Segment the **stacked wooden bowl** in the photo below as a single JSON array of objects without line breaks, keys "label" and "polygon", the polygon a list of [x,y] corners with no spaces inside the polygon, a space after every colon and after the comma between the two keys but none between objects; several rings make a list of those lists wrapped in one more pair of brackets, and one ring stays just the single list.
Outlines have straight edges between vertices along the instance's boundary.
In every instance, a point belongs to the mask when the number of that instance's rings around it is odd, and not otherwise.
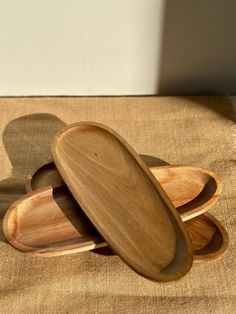
[{"label": "stacked wooden bowl", "polygon": [[214,216],[206,211],[216,203],[222,191],[222,185],[218,176],[211,171],[191,166],[181,165],[151,166],[145,163],[137,154],[116,132],[101,124],[89,122],[81,122],[65,128],[54,137],[52,144],[52,153],[53,159],[50,163],[41,166],[28,176],[26,182],[27,194],[15,202],[8,210],[4,218],[3,228],[6,238],[13,247],[22,252],[43,256],[52,256],[76,253],[91,250],[97,250],[109,246],[107,253],[115,252],[129,266],[140,275],[155,281],[170,281],[179,279],[191,269],[192,263],[212,261],[220,257],[226,252],[229,242],[226,230]]}]

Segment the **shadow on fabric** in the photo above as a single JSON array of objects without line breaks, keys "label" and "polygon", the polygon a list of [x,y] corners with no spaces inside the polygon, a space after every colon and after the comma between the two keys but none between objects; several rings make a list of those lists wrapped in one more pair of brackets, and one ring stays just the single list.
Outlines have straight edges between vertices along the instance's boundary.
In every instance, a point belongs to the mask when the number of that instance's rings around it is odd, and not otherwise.
[{"label": "shadow on fabric", "polygon": [[[11,121],[8,124],[5,128],[3,134],[3,143],[12,167],[12,171],[10,176],[0,182],[0,214],[2,219],[7,209],[14,201],[25,193],[25,177],[38,166],[44,164],[51,158],[50,145],[52,138],[55,134],[57,132],[67,124],[52,114],[42,113],[38,114],[26,115]],[[2,223],[0,229],[0,240],[5,242],[2,229]]]}]

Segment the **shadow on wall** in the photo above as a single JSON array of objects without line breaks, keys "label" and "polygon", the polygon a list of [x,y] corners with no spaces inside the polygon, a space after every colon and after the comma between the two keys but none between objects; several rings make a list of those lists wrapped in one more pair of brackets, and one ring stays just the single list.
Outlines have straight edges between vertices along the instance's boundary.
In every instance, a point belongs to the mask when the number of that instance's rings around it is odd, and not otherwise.
[{"label": "shadow on wall", "polygon": [[165,0],[164,5],[162,37],[160,45],[160,54],[157,92],[159,95],[202,94],[236,93],[236,64],[235,60],[236,52],[236,44],[234,32],[236,25],[235,19],[236,3],[234,0],[230,0],[226,2],[220,0],[210,1]]}]

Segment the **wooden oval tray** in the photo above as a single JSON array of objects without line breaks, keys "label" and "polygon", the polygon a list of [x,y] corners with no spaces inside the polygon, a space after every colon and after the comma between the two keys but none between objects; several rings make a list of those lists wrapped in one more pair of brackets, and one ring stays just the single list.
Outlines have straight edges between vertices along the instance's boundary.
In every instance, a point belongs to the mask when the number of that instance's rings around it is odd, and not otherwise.
[{"label": "wooden oval tray", "polygon": [[86,215],[116,254],[129,266],[139,274],[153,281],[169,281],[176,280],[185,275],[191,268],[193,259],[191,243],[180,218],[175,208],[165,192],[136,152],[113,130],[101,124],[88,122],[80,122],[65,128],[54,137],[51,148],[54,161],[63,179],[76,200],[81,206]]},{"label": "wooden oval tray", "polygon": [[185,222],[185,227],[191,239],[194,251],[194,262],[199,263],[203,262],[210,261],[220,258],[224,255],[227,250],[229,246],[229,240],[228,233],[220,222],[210,213],[207,212],[199,216]]},{"label": "wooden oval tray", "polygon": [[151,171],[158,181],[167,192],[175,207],[178,208],[178,211],[183,221],[189,220],[205,212],[217,202],[222,192],[222,183],[219,177],[215,173],[208,170],[197,167],[183,165],[179,166],[170,166],[152,167]]},{"label": "wooden oval tray", "polygon": [[[150,170],[161,184],[177,209],[182,211],[181,216],[182,220],[187,220],[192,217],[192,213],[199,213],[211,207],[218,199],[222,190],[222,184],[220,178],[214,173],[205,169],[186,165],[176,166],[169,165],[164,161],[151,156],[146,156],[145,162],[149,165],[166,164],[165,166],[149,166]],[[221,257],[227,250],[229,241],[227,232],[220,222],[211,214],[206,213],[184,224],[192,243],[194,251],[194,262],[197,263],[214,260]],[[75,224],[78,216],[79,209],[77,204],[66,187],[64,182],[54,163],[50,162],[36,169],[32,174],[27,176],[26,183],[26,189],[28,193],[46,186],[52,186],[54,190],[54,198],[61,207],[64,213],[69,204],[73,204],[70,215]],[[97,252],[101,252],[100,248],[107,245],[99,235],[93,241],[90,233],[96,234],[95,228],[89,224],[81,210],[80,217],[84,217],[84,219],[78,219],[90,225],[87,229],[87,237],[91,237],[92,243],[83,242],[80,238],[85,235],[78,232],[79,243],[78,247],[68,248],[63,251],[64,245],[60,246],[60,250],[40,251],[41,256],[50,256],[74,253],[84,251],[91,249],[98,249]],[[61,238],[63,241],[63,228],[59,228]],[[57,212],[62,212],[55,208],[54,217]],[[183,210],[185,203],[189,209]],[[42,232],[39,225],[38,236]],[[33,251],[29,246],[29,250],[37,254],[37,250]],[[77,231],[81,230],[81,226],[77,226]],[[45,243],[45,250],[49,243]],[[64,199],[63,204],[59,199]],[[188,181],[191,175],[191,182]],[[67,220],[68,213],[65,217]],[[204,198],[201,200],[202,194]],[[48,230],[52,229],[49,226]],[[43,220],[45,222],[46,216]]]},{"label": "wooden oval tray", "polygon": [[101,124],[90,122],[81,122],[67,127],[57,133],[52,142],[51,149],[54,161],[64,181],[74,197],[90,220],[115,253],[129,266],[139,274],[153,281],[170,281],[179,279],[190,270],[193,260],[192,247],[182,222],[175,208],[165,192],[139,156],[128,143],[113,130]]},{"label": "wooden oval tray", "polygon": [[[28,196],[31,200],[34,196],[34,203],[30,202],[25,205],[26,196],[12,205],[4,219],[4,230],[9,242],[17,249],[34,255],[47,256],[54,256],[75,253],[100,248],[107,245],[95,228],[86,217],[83,212],[66,187],[61,177],[54,164],[50,163],[39,168],[33,174],[28,176],[26,183],[27,191],[31,192]],[[190,236],[194,251],[194,262],[202,262],[214,260],[222,256],[228,248],[228,236],[226,231],[219,221],[212,215],[205,213],[184,223],[185,228]],[[151,172],[158,178],[160,178],[165,190],[170,198],[174,196],[173,202],[182,205],[182,193],[180,193],[180,201],[173,192],[176,190],[175,185],[167,184],[169,177],[174,178],[171,174],[171,168],[175,173],[178,166],[168,167],[165,172],[163,167],[150,167]],[[185,187],[185,181],[181,177],[186,175],[184,171],[179,174],[179,188],[181,192]],[[192,193],[189,193],[189,200],[185,197],[186,203],[194,204],[192,197]],[[45,189],[44,184],[53,186]],[[33,193],[32,189],[42,189]],[[43,198],[43,206],[41,203]]]},{"label": "wooden oval tray", "polygon": [[[150,170],[166,192],[174,205],[177,208],[182,220],[185,221],[193,218],[203,213],[213,206],[218,200],[222,191],[222,184],[220,178],[215,173],[205,169],[197,167],[184,165],[178,166],[166,165],[164,166],[153,166],[149,167]],[[27,193],[47,186],[51,186],[55,189],[66,185],[55,165],[52,161],[38,168],[31,174],[27,176],[25,184]]]}]

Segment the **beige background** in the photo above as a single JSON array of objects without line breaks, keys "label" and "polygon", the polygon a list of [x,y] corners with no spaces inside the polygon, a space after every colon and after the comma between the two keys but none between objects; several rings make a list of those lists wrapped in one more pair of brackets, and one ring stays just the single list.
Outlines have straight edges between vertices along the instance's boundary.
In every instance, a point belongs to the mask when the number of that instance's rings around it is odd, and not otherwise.
[{"label": "beige background", "polygon": [[236,21],[235,17],[236,7],[235,0],[110,0],[62,0],[58,1],[44,0],[0,0],[0,95],[44,95],[120,95],[169,94],[204,93],[236,93],[236,42],[235,37]]},{"label": "beige background", "polygon": [[52,258],[30,257],[16,251],[6,243],[1,234],[0,251],[0,313],[158,313],[234,313],[236,306],[236,253],[236,214],[235,210],[236,200],[236,179],[235,175],[236,161],[234,146],[234,131],[235,118],[231,113],[231,106],[226,97],[175,97],[159,98],[155,97],[107,98],[26,98],[0,99],[0,134],[0,205],[2,218],[8,206],[18,197],[24,193],[24,178],[36,166],[45,162],[50,155],[50,141],[54,133],[66,124],[78,121],[90,120],[104,123],[116,130],[140,153],[159,157],[173,164],[188,164],[207,168],[219,174],[222,178],[224,189],[222,197],[211,211],[225,226],[229,233],[230,241],[230,248],[226,256],[216,262],[203,265],[194,265],[190,273],[177,283],[161,284],[151,282],[139,276],[130,269],[117,256],[104,256],[90,252]]}]

